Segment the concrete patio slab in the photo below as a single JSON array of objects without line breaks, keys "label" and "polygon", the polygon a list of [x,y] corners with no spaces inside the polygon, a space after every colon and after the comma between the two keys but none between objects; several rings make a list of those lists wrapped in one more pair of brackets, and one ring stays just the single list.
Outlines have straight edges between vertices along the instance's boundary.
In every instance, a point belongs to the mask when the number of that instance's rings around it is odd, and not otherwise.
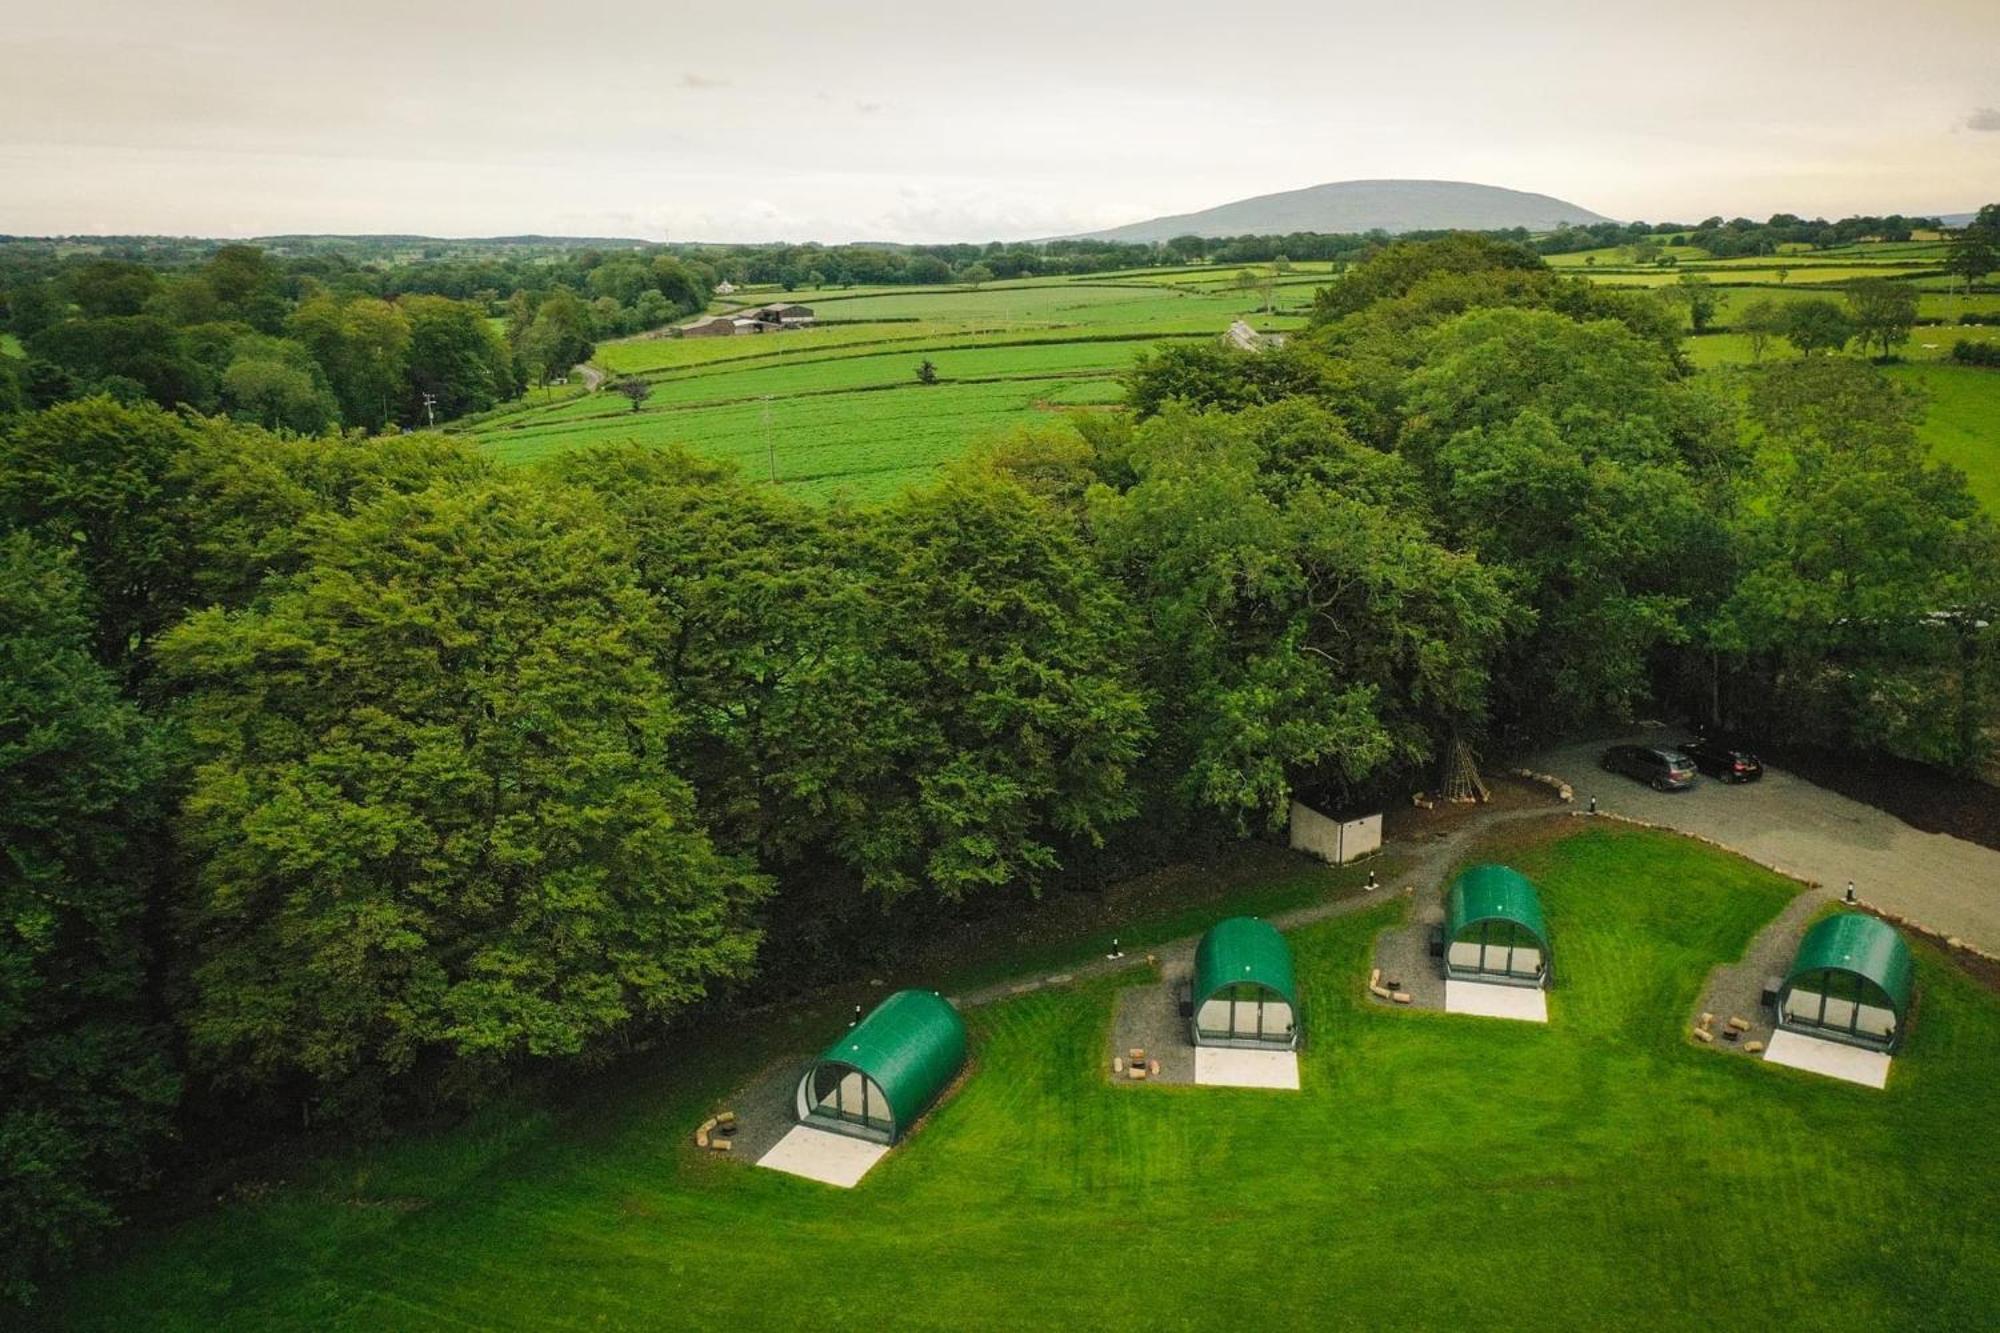
[{"label": "concrete patio slab", "polygon": [[852,1188],[889,1150],[888,1146],[800,1124],[758,1161],[757,1165],[843,1188]]},{"label": "concrete patio slab", "polygon": [[1546,1023],[1548,1019],[1546,992],[1540,988],[1500,985],[1448,979],[1445,984],[1445,1012]]},{"label": "concrete patio slab", "polygon": [[1298,1090],[1300,1086],[1296,1052],[1289,1051],[1262,1051],[1202,1046],[1195,1048],[1195,1083],[1203,1085]]},{"label": "concrete patio slab", "polygon": [[1892,1060],[1888,1054],[1863,1049],[1794,1032],[1781,1030],[1773,1034],[1765,1052],[1765,1059],[1783,1065],[1879,1089],[1885,1087]]}]

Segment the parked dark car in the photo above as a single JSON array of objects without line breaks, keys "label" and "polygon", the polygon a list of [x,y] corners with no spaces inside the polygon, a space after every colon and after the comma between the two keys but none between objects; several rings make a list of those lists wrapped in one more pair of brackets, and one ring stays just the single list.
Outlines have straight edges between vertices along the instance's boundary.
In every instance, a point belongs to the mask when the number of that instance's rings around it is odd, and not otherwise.
[{"label": "parked dark car", "polygon": [[1620,745],[1608,748],[1601,757],[1601,764],[1607,771],[1621,774],[1647,783],[1659,791],[1685,790],[1696,783],[1697,768],[1691,759],[1673,748],[1636,745]]},{"label": "parked dark car", "polygon": [[1761,763],[1755,754],[1718,737],[1698,737],[1684,742],[1678,747],[1679,751],[1693,761],[1699,771],[1716,777],[1726,782],[1748,782],[1761,778],[1763,771]]}]

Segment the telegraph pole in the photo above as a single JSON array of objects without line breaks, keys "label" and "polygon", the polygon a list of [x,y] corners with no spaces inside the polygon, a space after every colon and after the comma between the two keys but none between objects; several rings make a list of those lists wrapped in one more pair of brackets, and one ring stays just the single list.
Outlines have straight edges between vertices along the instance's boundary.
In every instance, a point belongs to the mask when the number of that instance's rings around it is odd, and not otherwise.
[{"label": "telegraph pole", "polygon": [[422,402],[427,415],[427,420],[430,427],[435,428],[435,418],[436,394],[427,391],[422,394]]}]

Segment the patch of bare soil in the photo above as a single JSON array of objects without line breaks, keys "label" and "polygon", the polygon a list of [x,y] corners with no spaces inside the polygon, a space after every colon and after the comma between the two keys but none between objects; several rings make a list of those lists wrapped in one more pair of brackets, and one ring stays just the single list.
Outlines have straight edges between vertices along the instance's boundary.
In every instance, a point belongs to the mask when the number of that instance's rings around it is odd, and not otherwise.
[{"label": "patch of bare soil", "polygon": [[1491,812],[1546,807],[1553,811],[1563,808],[1551,788],[1511,776],[1487,779],[1491,798],[1488,802],[1440,803],[1428,808],[1405,802],[1391,805],[1384,814],[1384,846],[1452,832],[1474,819]]},{"label": "patch of bare soil", "polygon": [[1810,748],[1764,747],[1762,758],[1809,781],[1890,814],[1923,831],[1946,834],[2000,851],[2000,787],[1914,762],[1887,756],[1856,756]]}]

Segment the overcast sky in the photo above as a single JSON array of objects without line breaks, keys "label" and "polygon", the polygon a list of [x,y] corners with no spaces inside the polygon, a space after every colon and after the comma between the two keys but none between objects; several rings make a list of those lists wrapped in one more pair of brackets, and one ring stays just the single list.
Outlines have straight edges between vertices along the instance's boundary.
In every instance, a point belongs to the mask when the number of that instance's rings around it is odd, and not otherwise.
[{"label": "overcast sky", "polygon": [[1552,194],[1619,219],[1958,211],[2000,198],[2000,0],[1646,0],[1409,0],[1306,3],[1282,19],[1266,6],[1032,0],[864,4],[768,0],[585,7],[504,0],[277,0],[0,0],[0,233],[147,232],[234,236],[292,232],[551,233],[706,239],[940,240],[1030,237],[1085,230],[1338,179],[1393,177],[1462,179]]}]

